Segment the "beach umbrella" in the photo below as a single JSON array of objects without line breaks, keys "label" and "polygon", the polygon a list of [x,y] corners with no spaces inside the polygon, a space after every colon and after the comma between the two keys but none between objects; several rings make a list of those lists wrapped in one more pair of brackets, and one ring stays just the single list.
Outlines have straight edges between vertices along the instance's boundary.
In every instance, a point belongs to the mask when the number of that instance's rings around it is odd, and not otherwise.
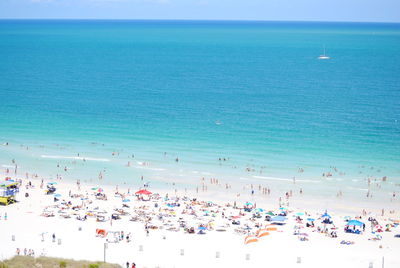
[{"label": "beach umbrella", "polygon": [[247,202],[246,201],[245,206],[253,206],[253,203],[249,202]]},{"label": "beach umbrella", "polygon": [[327,213],[326,211],[321,217],[324,218],[330,218],[332,217],[328,214]]},{"label": "beach umbrella", "polygon": [[266,230],[269,231],[277,231],[277,228],[275,227],[267,227]]},{"label": "beach umbrella", "polygon": [[247,244],[255,242],[258,242],[258,238],[254,236],[246,236],[244,243]]},{"label": "beach umbrella", "polygon": [[97,192],[100,192],[98,193],[105,191],[101,188],[99,188],[98,187]]},{"label": "beach umbrella", "polygon": [[312,222],[316,220],[313,218],[307,218],[307,220]]},{"label": "beach umbrella", "polygon": [[264,214],[266,215],[273,216],[275,216],[275,214],[271,211],[268,212]]},{"label": "beach umbrella", "polygon": [[122,202],[130,202],[130,200],[129,199],[126,199],[122,200]]},{"label": "beach umbrella", "polygon": [[295,214],[298,216],[302,216],[306,214],[303,212],[299,212]]},{"label": "beach umbrella", "polygon": [[345,225],[350,226],[363,226],[364,224],[363,222],[356,220],[352,220],[350,221]]},{"label": "beach umbrella", "polygon": [[56,185],[58,183],[56,182],[50,182],[47,184],[52,185]]},{"label": "beach umbrella", "polygon": [[258,238],[269,235],[271,234],[266,230],[268,229],[261,229],[257,232],[257,236]]},{"label": "beach umbrella", "polygon": [[270,219],[272,220],[270,221],[275,222],[285,222],[283,221],[287,220],[287,218],[283,216],[276,216]]},{"label": "beach umbrella", "polygon": [[283,210],[287,210],[287,208],[281,207],[278,209]]},{"label": "beach umbrella", "polygon": [[207,228],[203,226],[201,226],[197,228],[199,229],[197,230],[206,230]]},{"label": "beach umbrella", "polygon": [[145,189],[143,189],[138,191],[134,194],[140,194],[149,195],[153,194],[151,192]]},{"label": "beach umbrella", "polygon": [[265,212],[264,211],[264,209],[260,208],[256,208],[254,211],[254,212],[259,213]]},{"label": "beach umbrella", "polygon": [[95,187],[91,188],[91,190],[95,191],[99,188],[98,187]]},{"label": "beach umbrella", "polygon": [[52,196],[57,197],[61,197],[63,195],[59,194],[55,194]]}]

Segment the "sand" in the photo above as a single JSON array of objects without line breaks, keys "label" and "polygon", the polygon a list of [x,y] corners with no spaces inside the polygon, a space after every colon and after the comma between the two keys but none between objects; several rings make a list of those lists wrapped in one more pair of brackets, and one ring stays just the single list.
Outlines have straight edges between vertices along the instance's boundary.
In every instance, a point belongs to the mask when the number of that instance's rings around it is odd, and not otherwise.
[{"label": "sand", "polygon": [[[18,247],[22,255],[25,248],[35,250],[35,257],[40,255],[97,261],[106,258],[107,262],[117,263],[124,267],[126,262],[135,262],[138,267],[291,267],[369,267],[370,263],[377,267],[382,267],[383,260],[385,267],[400,267],[400,238],[395,238],[394,234],[400,233],[400,227],[393,228],[391,232],[380,233],[382,240],[378,241],[367,240],[373,236],[366,217],[361,220],[366,223],[366,232],[361,235],[343,233],[345,213],[339,211],[329,210],[338,229],[338,238],[330,238],[321,233],[313,232],[311,228],[304,228],[299,231],[307,233],[309,241],[300,241],[297,235],[293,235],[295,223],[294,214],[300,209],[292,208],[293,212],[289,213],[286,225],[277,227],[278,231],[271,231],[270,235],[259,238],[258,242],[244,245],[245,234],[240,235],[235,233],[233,224],[225,232],[207,231],[205,235],[184,233],[182,229],[177,232],[165,230],[150,230],[147,236],[143,223],[130,221],[130,216],[123,216],[121,220],[97,222],[94,217],[82,222],[74,218],[64,219],[55,211],[55,217],[46,217],[40,216],[46,206],[57,204],[52,195],[46,195],[43,189],[40,189],[40,181],[32,180],[34,188],[30,190],[22,186],[17,198],[19,202],[6,207],[0,207],[1,218],[0,223],[0,257],[4,259],[14,256]],[[88,195],[89,199],[94,199],[92,188],[100,185],[82,184],[79,192],[75,183],[57,182],[57,193],[62,195],[61,199],[71,200],[75,204],[81,204],[81,199],[70,199],[68,195],[70,190],[74,193]],[[108,196],[108,201],[96,200],[90,207],[99,207],[109,212],[116,208],[122,207],[122,198],[114,196],[115,188],[110,186],[103,186],[104,192]],[[110,231],[124,231],[125,235],[131,233],[131,242],[106,243],[106,238],[95,237],[98,227]],[[148,205],[150,210],[154,208],[155,201],[139,201],[133,196],[126,196],[132,201],[126,202],[130,207],[129,212],[135,206]],[[183,217],[194,226],[200,221],[177,213],[168,218],[174,225],[179,217]],[[382,226],[391,218],[399,217],[395,214],[377,218]],[[213,195],[209,192],[204,196],[194,193],[187,194],[209,201]],[[318,209],[307,208],[307,212],[315,217],[324,212]],[[215,195],[215,201],[222,206],[233,200],[221,200],[221,195]],[[279,212],[276,202],[269,202],[268,206]],[[339,244],[343,240],[356,242],[351,245]],[[127,189],[119,187],[119,192],[126,193]],[[242,226],[246,221],[243,216],[240,221]],[[207,221],[213,216],[202,216]],[[25,192],[29,192],[29,198],[24,197]],[[161,196],[165,196],[165,191],[160,190]],[[215,222],[222,222],[218,215]],[[52,242],[53,232],[57,238]],[[3,220],[6,211],[8,220]],[[23,186],[29,181],[23,179]],[[321,226],[320,221],[316,220],[315,223]],[[175,194],[171,190],[170,197]],[[162,207],[160,199],[157,203]],[[112,239],[110,233],[107,238]],[[155,188],[150,191],[157,192]],[[268,224],[265,220],[261,223]],[[185,193],[177,193],[181,196]],[[261,203],[256,206],[262,207]]]}]

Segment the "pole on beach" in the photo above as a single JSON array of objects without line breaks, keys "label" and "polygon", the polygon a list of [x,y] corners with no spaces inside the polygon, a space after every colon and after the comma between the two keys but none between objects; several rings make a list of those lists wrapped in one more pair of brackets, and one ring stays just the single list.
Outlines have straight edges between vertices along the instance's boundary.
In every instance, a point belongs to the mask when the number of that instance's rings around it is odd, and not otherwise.
[{"label": "pole on beach", "polygon": [[106,261],[106,249],[108,248],[108,244],[106,243],[104,243],[104,264]]},{"label": "pole on beach", "polygon": [[385,260],[384,259],[384,255],[382,258],[382,268],[384,268],[384,264]]}]

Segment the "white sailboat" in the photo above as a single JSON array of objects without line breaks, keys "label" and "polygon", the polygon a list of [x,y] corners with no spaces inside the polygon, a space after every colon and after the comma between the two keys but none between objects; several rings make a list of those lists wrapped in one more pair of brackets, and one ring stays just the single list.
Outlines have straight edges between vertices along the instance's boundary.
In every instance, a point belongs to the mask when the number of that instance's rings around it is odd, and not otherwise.
[{"label": "white sailboat", "polygon": [[326,55],[325,49],[325,45],[324,48],[324,53],[317,58],[323,60],[330,59],[330,57]]}]

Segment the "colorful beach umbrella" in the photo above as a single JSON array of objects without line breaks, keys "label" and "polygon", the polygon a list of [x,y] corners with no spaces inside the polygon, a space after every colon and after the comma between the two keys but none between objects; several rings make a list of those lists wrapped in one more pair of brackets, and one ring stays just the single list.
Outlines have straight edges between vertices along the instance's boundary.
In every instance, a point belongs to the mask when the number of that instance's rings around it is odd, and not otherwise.
[{"label": "colorful beach umbrella", "polygon": [[138,191],[134,194],[140,194],[149,195],[153,194],[151,192],[145,189],[143,189]]},{"label": "colorful beach umbrella", "polygon": [[364,224],[363,222],[356,220],[351,220],[345,225],[350,226],[363,226]]},{"label": "colorful beach umbrella", "polygon": [[320,217],[325,218],[331,218],[331,216],[326,212]]},{"label": "colorful beach umbrella", "polygon": [[257,231],[257,236],[258,238],[270,235],[270,234],[267,229],[261,229]]},{"label": "colorful beach umbrella", "polygon": [[247,244],[251,243],[258,242],[258,238],[254,236],[246,236],[244,243]]},{"label": "colorful beach umbrella", "polygon": [[287,220],[287,218],[283,216],[276,216],[270,219],[272,220],[270,221],[275,222],[285,222],[283,221]]}]

